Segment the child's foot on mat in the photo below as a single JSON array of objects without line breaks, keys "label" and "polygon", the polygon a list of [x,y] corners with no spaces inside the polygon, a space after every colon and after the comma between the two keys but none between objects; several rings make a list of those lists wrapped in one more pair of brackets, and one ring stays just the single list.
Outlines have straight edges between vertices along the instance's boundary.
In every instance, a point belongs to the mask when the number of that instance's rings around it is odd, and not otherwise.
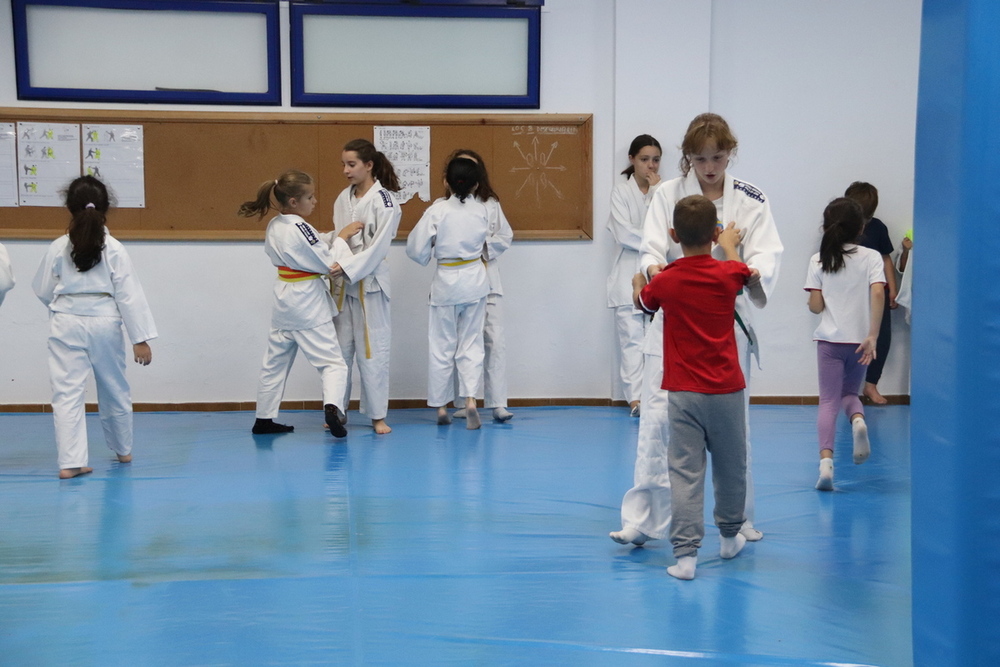
[{"label": "child's foot on mat", "polygon": [[61,469],[59,473],[59,479],[70,479],[82,475],[92,473],[93,469],[90,467],[77,467],[75,468],[71,468]]},{"label": "child's foot on mat", "polygon": [[324,410],[326,422],[331,434],[335,437],[340,438],[346,437],[347,430],[340,418],[338,408],[332,404],[324,404]]},{"label": "child's foot on mat", "polygon": [[616,542],[620,544],[633,544],[637,546],[641,546],[649,539],[647,535],[632,527],[627,527],[617,531],[613,531],[609,533],[609,537]]},{"label": "child's foot on mat", "polygon": [[279,434],[293,432],[295,426],[280,424],[275,422],[271,419],[265,419],[257,418],[252,429],[252,433],[256,435],[267,434]]}]

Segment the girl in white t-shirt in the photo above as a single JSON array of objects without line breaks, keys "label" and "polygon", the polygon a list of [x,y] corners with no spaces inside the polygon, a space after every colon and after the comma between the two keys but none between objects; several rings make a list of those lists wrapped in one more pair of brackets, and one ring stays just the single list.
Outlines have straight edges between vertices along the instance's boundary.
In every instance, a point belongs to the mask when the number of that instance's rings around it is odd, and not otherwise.
[{"label": "girl in white t-shirt", "polygon": [[815,488],[828,491],[833,489],[833,456],[837,411],[841,407],[852,422],[853,456],[856,465],[866,461],[871,451],[859,392],[866,368],[876,356],[875,347],[883,311],[885,279],[882,256],[876,251],[855,244],[866,220],[860,205],[848,198],[837,198],[827,206],[823,215],[823,236],[820,251],[811,258],[804,288],[809,292],[808,306],[811,312],[822,315],[814,335],[817,345],[819,384],[819,409],[817,423],[820,453],[820,476]]}]

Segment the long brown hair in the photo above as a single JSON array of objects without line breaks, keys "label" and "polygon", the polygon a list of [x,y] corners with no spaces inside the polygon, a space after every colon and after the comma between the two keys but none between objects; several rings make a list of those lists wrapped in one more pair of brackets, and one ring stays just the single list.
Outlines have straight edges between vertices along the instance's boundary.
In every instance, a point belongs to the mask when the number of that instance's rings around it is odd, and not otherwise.
[{"label": "long brown hair", "polygon": [[720,115],[712,113],[704,113],[695,117],[690,123],[683,140],[681,148],[682,155],[679,166],[683,175],[687,176],[691,168],[689,156],[702,150],[709,140],[714,142],[718,151],[727,151],[734,155],[737,149],[738,143],[727,122]]},{"label": "long brown hair", "polygon": [[[264,182],[259,188],[255,199],[243,203],[237,214],[244,217],[254,217],[262,218],[266,213],[272,209],[280,211],[293,198],[298,199],[304,195],[306,187],[313,184],[313,180],[307,173],[296,170],[288,170],[275,180]],[[272,192],[277,204],[272,201]]]},{"label": "long brown hair", "polygon": [[451,153],[446,164],[445,174],[446,180],[446,188],[445,197],[449,196],[453,193],[447,185],[447,165],[456,158],[464,156],[472,159],[479,167],[479,185],[474,196],[482,201],[486,201],[492,198],[499,202],[499,197],[493,189],[490,183],[484,160],[478,153],[470,149],[457,149]]},{"label": "long brown hair", "polygon": [[391,191],[398,192],[401,188],[399,181],[392,164],[382,152],[376,150],[375,146],[369,141],[365,139],[356,139],[349,142],[344,146],[343,151],[350,151],[355,152],[363,163],[373,163],[372,175],[382,186]]},{"label": "long brown hair", "polygon": [[105,244],[105,231],[106,215],[111,203],[106,186],[98,179],[90,175],[79,177],[71,182],[66,191],[65,204],[72,216],[68,229],[68,233],[71,245],[71,257],[79,272],[87,272],[100,262]]}]

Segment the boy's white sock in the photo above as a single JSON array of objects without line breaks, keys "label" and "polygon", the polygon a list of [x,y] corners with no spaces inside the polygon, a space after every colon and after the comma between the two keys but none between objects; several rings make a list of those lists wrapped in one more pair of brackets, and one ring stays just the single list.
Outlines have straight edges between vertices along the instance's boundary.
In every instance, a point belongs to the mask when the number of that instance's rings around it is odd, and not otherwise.
[{"label": "boy's white sock", "polygon": [[870,445],[866,423],[863,417],[858,417],[852,421],[853,447],[853,458],[855,464],[862,464],[869,458],[870,452]]},{"label": "boy's white sock", "polygon": [[834,471],[833,460],[830,458],[822,458],[819,465],[820,476],[815,486],[816,490],[833,491],[833,475]]},{"label": "boy's white sock", "polygon": [[736,536],[730,537],[720,537],[720,557],[724,559],[730,559],[738,555],[747,542],[746,538],[738,532]]},{"label": "boy's white sock", "polygon": [[504,407],[500,406],[493,409],[493,418],[495,421],[503,423],[513,418],[514,415],[508,410]]},{"label": "boy's white sock", "polygon": [[452,417],[456,419],[466,419],[466,408],[461,408],[452,413]]},{"label": "boy's white sock", "polygon": [[753,523],[747,519],[741,527],[739,533],[749,542],[753,542],[760,541],[763,537],[763,533],[754,527]]},{"label": "boy's white sock", "polygon": [[679,558],[676,564],[668,567],[666,572],[674,577],[683,580],[693,580],[695,577],[695,573],[697,561],[697,556],[688,556]]},{"label": "boy's white sock", "polygon": [[648,536],[633,527],[626,527],[619,531],[612,531],[609,535],[614,541],[620,544],[633,544],[637,546],[641,546],[648,540]]}]

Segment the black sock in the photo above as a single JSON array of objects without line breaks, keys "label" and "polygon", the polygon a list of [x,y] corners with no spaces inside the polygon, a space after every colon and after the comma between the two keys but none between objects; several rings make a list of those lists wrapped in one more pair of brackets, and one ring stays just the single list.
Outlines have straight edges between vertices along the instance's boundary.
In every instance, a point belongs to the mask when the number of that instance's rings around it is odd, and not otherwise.
[{"label": "black sock", "polygon": [[288,433],[294,431],[294,426],[276,423],[271,419],[265,419],[257,418],[252,429],[252,434],[271,434]]},{"label": "black sock", "polygon": [[324,409],[326,422],[332,435],[339,438],[347,437],[347,428],[341,423],[337,407],[332,404],[325,404]]}]

